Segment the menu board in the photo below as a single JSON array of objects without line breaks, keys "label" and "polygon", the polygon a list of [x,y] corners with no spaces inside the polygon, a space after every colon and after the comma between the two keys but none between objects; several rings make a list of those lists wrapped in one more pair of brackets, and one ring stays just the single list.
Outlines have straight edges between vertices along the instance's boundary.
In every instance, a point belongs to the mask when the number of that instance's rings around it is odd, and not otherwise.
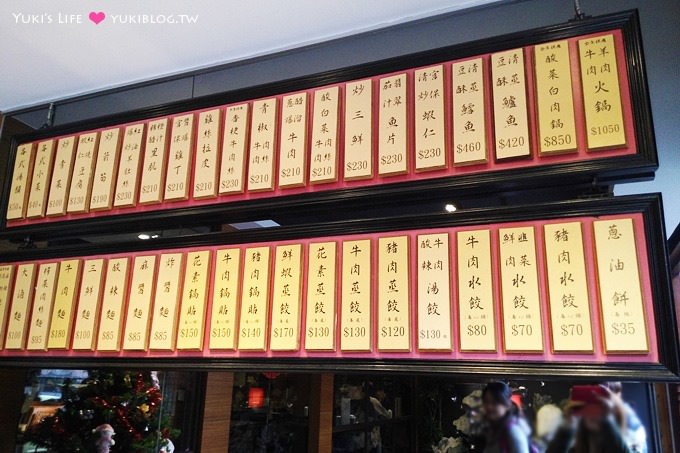
[{"label": "menu board", "polygon": [[123,350],[146,350],[148,345],[149,325],[151,317],[151,307],[154,285],[154,280],[156,273],[157,257],[154,255],[141,255],[135,257],[132,268],[132,277],[130,285],[127,308],[127,312],[123,337]]},{"label": "menu board", "polygon": [[50,183],[53,168],[54,150],[55,140],[47,140],[38,143],[36,153],[30,187],[30,190],[26,215],[27,218],[43,217],[45,214]]},{"label": "menu board", "polygon": [[4,346],[5,349],[22,349],[25,347],[27,332],[30,304],[33,299],[35,277],[37,265],[34,263],[25,263],[17,266],[17,272],[12,296],[10,312],[10,317],[8,321],[5,341]]},{"label": "menu board", "polygon": [[380,102],[378,111],[379,121],[378,134],[379,138],[378,153],[378,173],[383,176],[395,174],[402,174],[408,172],[407,105],[407,74],[400,74],[379,79],[379,96]]},{"label": "menu board", "polygon": [[75,158],[76,144],[76,137],[74,136],[60,138],[57,143],[52,176],[50,184],[46,213],[47,216],[56,215],[63,215],[66,213],[68,192],[72,175]]},{"label": "menu board", "polygon": [[119,163],[120,151],[120,128],[117,127],[101,131],[98,151],[90,201],[90,210],[112,209],[115,185]]},{"label": "menu board", "polygon": [[12,265],[0,265],[0,347],[5,337],[9,306],[15,267]]},{"label": "menu board", "polygon": [[79,213],[88,212],[98,145],[99,137],[99,132],[93,132],[91,133],[81,134],[78,138],[78,142],[73,172],[69,192],[67,211],[69,213]]},{"label": "menu board", "polygon": [[378,351],[409,351],[411,347],[410,308],[409,249],[409,236],[396,236],[394,237],[381,237],[378,241],[378,310],[377,314],[378,330]]},{"label": "menu board", "polygon": [[52,312],[56,287],[56,280],[60,263],[44,263],[39,266],[38,271],[37,282],[29,326],[28,338],[26,350],[46,350],[50,325],[50,316]]},{"label": "menu board", "polygon": [[274,169],[276,152],[277,98],[270,98],[253,102],[251,119],[248,172],[248,191],[263,191],[274,190]]},{"label": "menu board", "polygon": [[421,69],[417,69],[414,74],[415,86],[415,165],[416,171],[422,171],[447,167],[448,155],[446,145],[445,115],[444,102],[444,65],[438,65]]},{"label": "menu board", "polygon": [[351,180],[366,179],[373,177],[373,115],[372,105],[373,101],[373,82],[369,79],[346,83],[345,88],[344,147],[344,180]]},{"label": "menu board", "polygon": [[371,241],[367,239],[343,241],[342,255],[341,324],[341,351],[370,351],[372,347],[372,293],[373,287],[371,259]]},{"label": "menu board", "polygon": [[431,234],[418,235],[417,239],[418,249],[417,255],[418,271],[418,307],[417,311],[418,327],[418,350],[435,351],[440,350],[451,351],[453,346],[452,336],[451,299],[451,268],[449,258],[449,233],[435,233]]},{"label": "menu board", "polygon": [[289,244],[276,246],[274,280],[272,294],[272,311],[271,318],[270,351],[294,351],[299,349],[300,343],[300,327],[302,307],[301,303],[302,295],[302,244]]},{"label": "menu board", "polygon": [[219,190],[219,194],[242,193],[245,187],[246,149],[249,119],[249,103],[227,106],[224,121],[224,128],[220,174]]},{"label": "menu board", "polygon": [[149,349],[156,350],[174,350],[176,337],[179,301],[182,285],[182,274],[184,262],[184,253],[164,253],[159,257],[158,272],[156,282],[151,329],[149,336]]},{"label": "menu board", "polygon": [[604,345],[606,351],[612,353],[643,353],[649,351],[647,328],[647,316],[642,295],[638,263],[635,231],[632,218],[620,218],[622,219],[600,220],[593,222],[597,267],[598,283]]},{"label": "menu board", "polygon": [[193,199],[214,198],[217,194],[217,180],[220,169],[219,161],[221,153],[219,148],[220,140],[221,109],[213,109],[207,111],[201,112],[198,117],[198,127],[196,143],[196,161],[194,166],[193,195]]},{"label": "menu board", "polygon": [[270,277],[269,273],[270,265],[270,246],[250,247],[245,250],[244,259],[243,282],[241,299],[239,337],[239,350],[249,350],[262,351],[266,350],[269,319],[269,293]]},{"label": "menu board", "polygon": [[169,118],[162,118],[157,120],[151,121],[147,124],[147,132],[144,149],[144,157],[141,174],[141,179],[139,197],[139,203],[144,204],[159,203],[163,197],[167,164],[167,147],[169,122]]},{"label": "menu board", "polygon": [[236,248],[216,250],[211,317],[209,348],[231,350],[236,348],[237,331],[236,318],[239,306],[238,302],[240,294],[240,289],[239,285],[241,280],[240,270],[241,266],[241,249]]},{"label": "menu board", "polygon": [[106,352],[119,351],[122,334],[123,311],[125,308],[128,287],[129,257],[110,259],[107,264],[106,276],[99,322],[97,346],[97,350]]},{"label": "menu board", "polygon": [[488,153],[486,115],[487,107],[485,101],[485,86],[486,82],[485,69],[485,61],[482,57],[452,63],[452,99],[453,157],[454,165],[466,165],[488,162]]},{"label": "menu board", "polygon": [[458,277],[457,281],[459,314],[458,312],[460,349],[464,351],[497,351],[496,330],[497,321],[496,314],[496,305],[494,295],[494,276],[492,268],[491,239],[491,231],[485,228],[480,230],[466,230],[457,232],[457,267]]},{"label": "menu board", "polygon": [[198,350],[202,349],[204,336],[206,304],[208,293],[208,279],[210,272],[211,250],[206,250],[188,252],[182,295],[181,309],[179,319],[179,335],[177,341],[177,350]]},{"label": "menu board", "polygon": [[80,281],[81,273],[81,259],[72,259],[70,260],[65,260],[60,263],[58,279],[56,285],[56,295],[53,309],[52,309],[50,326],[47,347],[50,349],[68,349],[71,343],[71,337],[76,299],[75,299]]},{"label": "menu board", "polygon": [[336,259],[337,244],[333,242],[310,243],[308,251],[307,286],[306,311],[306,321],[305,350],[335,350],[336,326]]},{"label": "menu board", "polygon": [[534,54],[536,85],[536,96],[540,152],[546,154],[563,153],[577,150],[576,129],[573,98],[569,46],[567,39],[534,46]]},{"label": "menu board", "polygon": [[32,173],[31,170],[33,166],[34,150],[35,147],[33,143],[26,143],[18,146],[15,157],[11,183],[10,188],[6,218],[9,220],[20,219],[24,217],[26,210]]},{"label": "menu board", "polygon": [[530,156],[531,150],[529,136],[529,120],[527,106],[527,91],[524,61],[524,51],[520,48],[492,54],[491,58],[494,122],[496,159],[504,159]]},{"label": "menu board", "polygon": [[165,181],[163,200],[166,201],[183,200],[187,199],[189,194],[190,172],[192,164],[193,147],[194,113],[178,116],[172,118],[172,130],[169,148],[167,169]]},{"label": "menu board", "polygon": [[614,38],[612,34],[582,39],[578,41],[586,127],[587,135],[587,145],[589,150],[599,150],[622,146],[626,144],[626,139],[623,115],[623,110]]},{"label": "menu board", "polygon": [[116,187],[114,199],[114,207],[121,207],[134,206],[137,201],[137,195],[139,188],[140,176],[140,165],[142,162],[142,150],[145,134],[145,123],[139,123],[126,126],[124,130],[120,161],[117,177]]},{"label": "menu board", "polygon": [[534,227],[502,228],[498,230],[500,251],[499,257],[502,297],[503,333],[505,350],[509,352],[542,352],[544,348],[541,312],[541,304],[538,281],[536,244],[534,232]]},{"label": "menu board", "polygon": [[306,92],[302,92],[289,95],[283,97],[282,104],[279,162],[279,173],[278,184],[281,188],[302,186],[306,183],[307,163],[307,124],[308,96]]},{"label": "menu board", "polygon": [[103,258],[85,260],[83,264],[83,271],[78,300],[78,305],[76,313],[73,340],[71,347],[74,350],[94,350],[97,333],[97,322],[100,316],[101,300],[103,294],[104,272],[106,262]]},{"label": "menu board", "polygon": [[339,126],[339,105],[340,90],[338,86],[330,87],[316,90],[314,94],[314,109],[313,113],[310,167],[310,180],[311,184],[338,181],[338,161],[339,157],[338,148]]}]

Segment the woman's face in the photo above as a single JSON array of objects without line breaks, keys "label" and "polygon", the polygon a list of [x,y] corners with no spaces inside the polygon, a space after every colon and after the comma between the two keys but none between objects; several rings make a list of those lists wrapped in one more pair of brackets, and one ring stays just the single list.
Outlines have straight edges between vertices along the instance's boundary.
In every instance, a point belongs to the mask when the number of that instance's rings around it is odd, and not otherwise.
[{"label": "woman's face", "polygon": [[505,404],[495,401],[490,395],[486,395],[483,400],[483,404],[484,414],[487,420],[492,422],[496,422],[502,420],[506,415],[510,408],[509,404]]}]

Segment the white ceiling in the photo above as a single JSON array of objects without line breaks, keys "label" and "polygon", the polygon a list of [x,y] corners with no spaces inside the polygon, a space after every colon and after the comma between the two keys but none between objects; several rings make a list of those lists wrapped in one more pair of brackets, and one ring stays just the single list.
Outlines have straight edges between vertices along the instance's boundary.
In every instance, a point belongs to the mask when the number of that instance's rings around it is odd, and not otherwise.
[{"label": "white ceiling", "polygon": [[[220,0],[120,0],[112,1],[72,0],[66,1],[44,0],[1,0],[0,5],[0,111],[8,111],[22,107],[190,70],[243,59],[383,27],[420,18],[495,2],[500,0],[246,0],[237,2]],[[97,25],[89,19],[89,13],[102,11],[106,17]],[[160,21],[178,21],[190,19],[195,23],[141,23],[145,18]]]}]

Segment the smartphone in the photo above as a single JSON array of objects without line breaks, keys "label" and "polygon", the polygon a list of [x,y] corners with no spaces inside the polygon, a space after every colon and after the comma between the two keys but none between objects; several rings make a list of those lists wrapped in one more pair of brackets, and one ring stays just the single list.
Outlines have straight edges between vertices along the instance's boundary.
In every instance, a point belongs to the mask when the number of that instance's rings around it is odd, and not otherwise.
[{"label": "smartphone", "polygon": [[607,390],[598,385],[576,385],[571,388],[570,399],[574,401],[582,402],[586,404],[601,404],[600,397],[607,397]]}]

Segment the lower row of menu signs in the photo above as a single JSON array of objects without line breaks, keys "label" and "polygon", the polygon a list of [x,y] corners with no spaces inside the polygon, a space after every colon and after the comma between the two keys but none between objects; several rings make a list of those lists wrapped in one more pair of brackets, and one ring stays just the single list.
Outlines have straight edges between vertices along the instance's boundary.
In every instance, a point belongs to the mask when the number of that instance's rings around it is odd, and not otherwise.
[{"label": "lower row of menu signs", "polygon": [[[553,352],[594,353],[597,333],[600,329],[605,353],[645,353],[650,350],[633,217],[613,219],[554,222],[439,231],[392,233],[345,240],[328,238],[310,242],[209,249],[106,258],[90,258],[0,266],[0,334],[6,350],[157,351],[190,350],[298,351],[303,344],[306,351],[411,351],[462,351],[497,352],[501,343],[504,352],[544,352],[548,335]],[[588,243],[594,243],[594,253],[588,253]]]}]

